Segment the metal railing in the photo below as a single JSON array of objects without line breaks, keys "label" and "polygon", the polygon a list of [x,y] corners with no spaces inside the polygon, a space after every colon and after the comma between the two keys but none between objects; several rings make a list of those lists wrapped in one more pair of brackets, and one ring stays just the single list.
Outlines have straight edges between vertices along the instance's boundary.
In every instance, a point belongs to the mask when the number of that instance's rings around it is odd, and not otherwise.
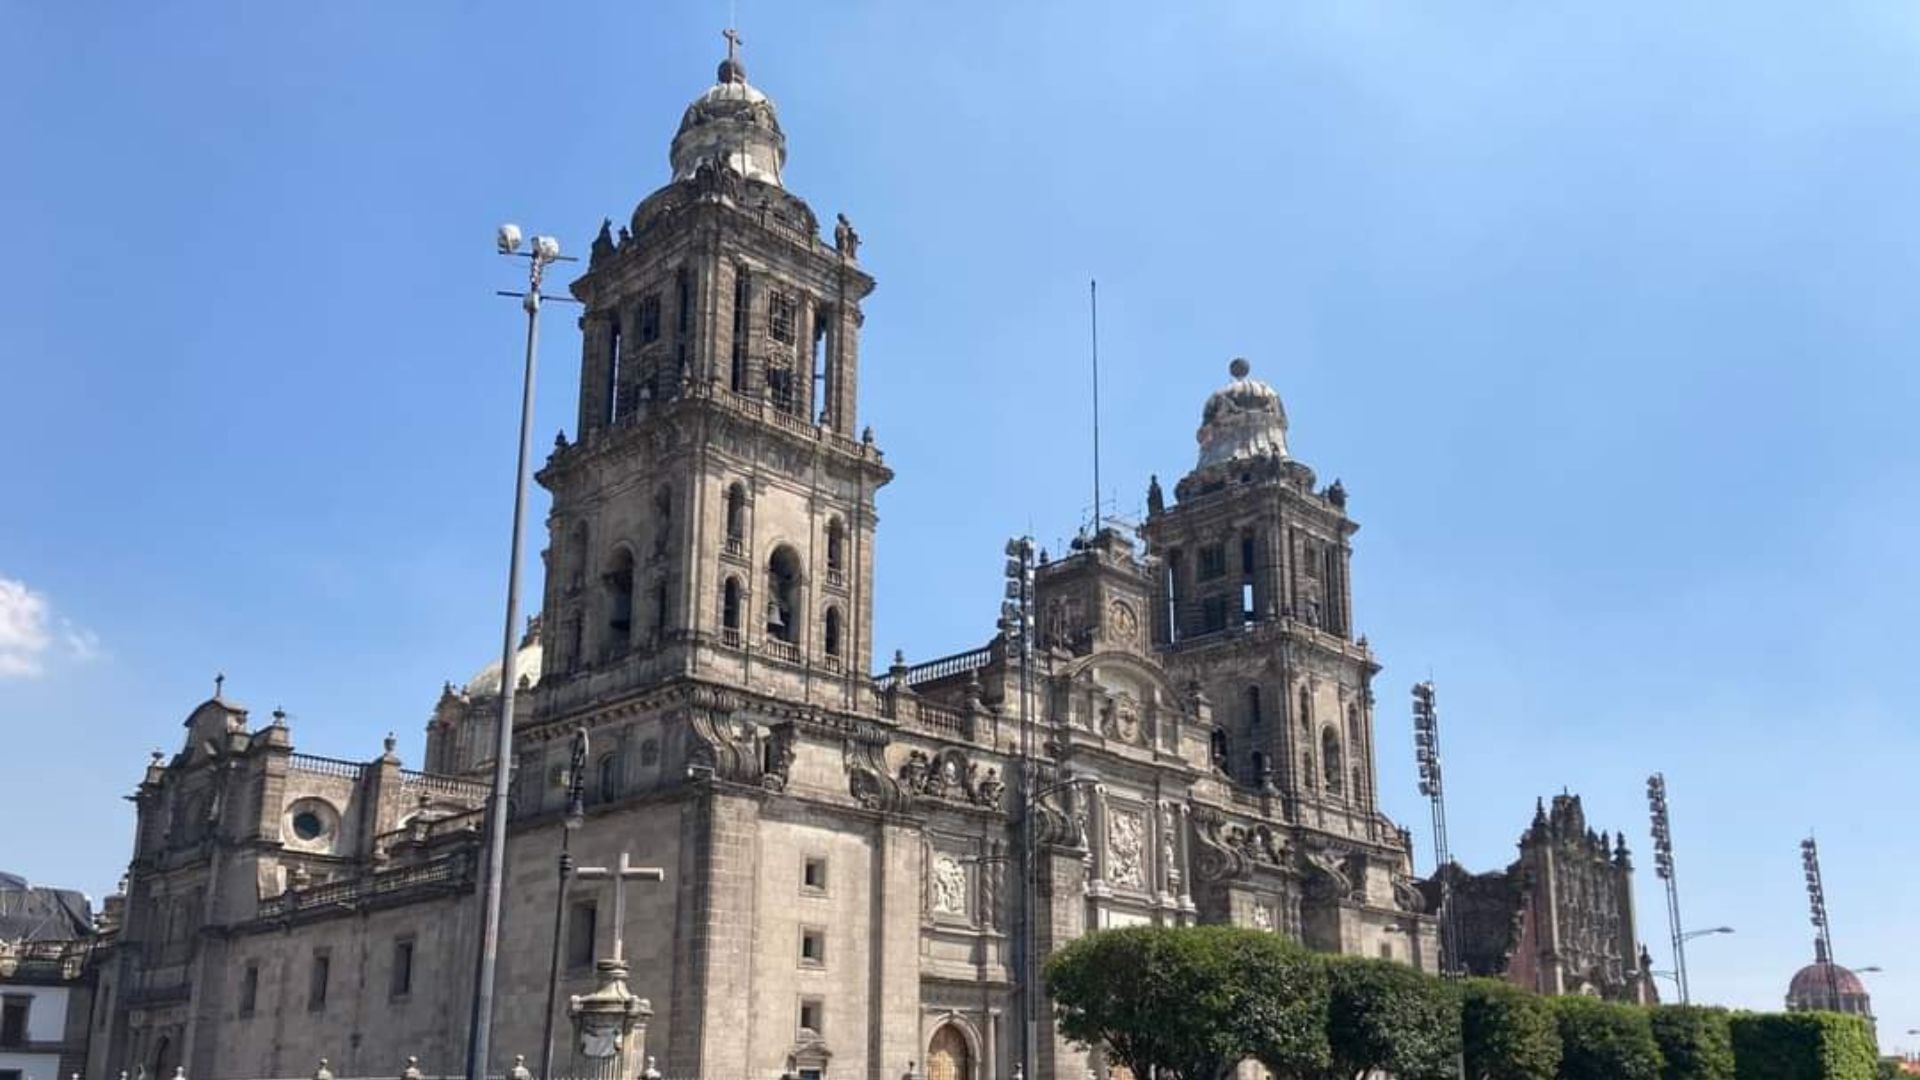
[{"label": "metal railing", "polygon": [[[987,667],[991,664],[993,656],[993,646],[989,644],[972,650],[912,666],[906,669],[905,683],[909,686],[935,681]],[[894,675],[890,672],[884,672],[873,677],[877,687],[882,690],[890,689],[894,684]]]}]

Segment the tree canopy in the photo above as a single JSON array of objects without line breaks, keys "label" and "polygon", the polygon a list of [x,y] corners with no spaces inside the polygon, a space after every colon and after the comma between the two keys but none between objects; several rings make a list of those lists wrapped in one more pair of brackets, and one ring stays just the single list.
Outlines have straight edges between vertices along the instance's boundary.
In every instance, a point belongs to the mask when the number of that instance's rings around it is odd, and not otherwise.
[{"label": "tree canopy", "polygon": [[1326,958],[1329,983],[1328,1041],[1332,1062],[1331,1075],[1342,1080],[1361,1080],[1374,1071],[1390,1073],[1400,1080],[1439,1080],[1453,1076],[1460,1049],[1460,1019],[1457,998],[1443,982],[1394,961],[1332,956]]}]

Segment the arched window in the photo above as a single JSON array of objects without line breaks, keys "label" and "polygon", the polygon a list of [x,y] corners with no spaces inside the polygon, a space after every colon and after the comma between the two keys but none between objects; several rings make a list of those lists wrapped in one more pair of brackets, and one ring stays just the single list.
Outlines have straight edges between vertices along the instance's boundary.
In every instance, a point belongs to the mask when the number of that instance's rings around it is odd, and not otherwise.
[{"label": "arched window", "polygon": [[1216,727],[1212,731],[1210,739],[1211,755],[1211,762],[1215,768],[1225,769],[1229,760],[1229,746],[1228,737],[1224,729]]},{"label": "arched window", "polygon": [[1360,767],[1356,765],[1351,770],[1351,796],[1356,805],[1364,802],[1364,784],[1362,771]]},{"label": "arched window", "polygon": [[663,580],[656,582],[653,591],[653,617],[652,630],[656,641],[664,639],[670,625],[670,596],[667,582]]},{"label": "arched window", "polygon": [[1267,755],[1259,751],[1254,751],[1251,755],[1252,779],[1255,784],[1264,786],[1270,779]]},{"label": "arched window", "polygon": [[1256,727],[1262,723],[1262,707],[1260,686],[1251,684],[1245,691],[1247,717],[1250,724]]},{"label": "arched window", "polygon": [[844,582],[845,566],[845,548],[846,544],[845,527],[838,517],[829,520],[826,530],[826,559],[829,583],[839,584]]},{"label": "arched window", "polygon": [[613,800],[619,793],[619,763],[617,755],[609,753],[600,758],[598,764],[595,800],[603,803]]},{"label": "arched window", "polygon": [[725,508],[725,532],[727,548],[730,552],[738,553],[745,538],[747,497],[744,484],[735,481],[727,490]]},{"label": "arched window", "polygon": [[727,645],[736,647],[740,644],[742,595],[740,581],[734,577],[728,577],[723,584],[721,603],[721,617],[723,633],[723,639]]},{"label": "arched window", "polygon": [[925,1080],[972,1080],[973,1067],[970,1049],[963,1033],[950,1022],[937,1030],[929,1044]]},{"label": "arched window", "polygon": [[766,632],[771,639],[791,644],[798,641],[798,622],[797,618],[800,583],[800,564],[798,556],[791,547],[782,545],[773,552],[769,559],[767,570]]},{"label": "arched window", "polygon": [[1361,740],[1359,711],[1357,705],[1349,705],[1347,712],[1347,733],[1349,745],[1359,746]]},{"label": "arched window", "polygon": [[1334,727],[1328,726],[1322,732],[1322,752],[1325,786],[1329,794],[1338,795],[1342,793],[1343,783],[1343,770],[1340,738]]},{"label": "arched window", "polygon": [[625,651],[629,644],[632,626],[634,575],[634,560],[630,551],[623,547],[615,550],[609,571],[603,578],[606,595],[606,607],[608,612],[606,650],[609,655],[617,655]]},{"label": "arched window", "polygon": [[842,652],[842,620],[838,607],[829,607],[826,611],[824,621],[824,652],[829,658],[840,659]]},{"label": "arched window", "polygon": [[1297,715],[1302,732],[1310,735],[1312,716],[1310,692],[1307,687],[1303,686],[1299,690],[1298,709]]}]

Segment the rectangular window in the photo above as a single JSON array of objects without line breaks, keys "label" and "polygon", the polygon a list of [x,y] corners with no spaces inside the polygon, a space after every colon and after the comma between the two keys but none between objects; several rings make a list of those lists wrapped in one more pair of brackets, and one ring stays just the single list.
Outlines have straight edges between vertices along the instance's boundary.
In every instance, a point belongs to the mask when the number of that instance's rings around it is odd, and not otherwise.
[{"label": "rectangular window", "polygon": [[1212,580],[1223,576],[1228,572],[1224,545],[1214,544],[1202,548],[1199,553],[1197,576],[1200,581]]},{"label": "rectangular window", "polygon": [[21,1070],[13,1069],[0,1069],[0,1080],[23,1080],[23,1074]]},{"label": "rectangular window", "polygon": [[805,1067],[798,1069],[797,1074],[800,1080],[823,1080],[823,1070],[818,1067]]},{"label": "rectangular window", "polygon": [[787,367],[770,365],[766,370],[766,377],[768,396],[773,405],[782,412],[795,413],[799,404],[792,373]]},{"label": "rectangular window", "polygon": [[784,343],[792,343],[795,335],[795,306],[790,296],[782,292],[774,292],[769,297],[769,332],[773,340]]},{"label": "rectangular window", "polygon": [[259,966],[257,962],[249,962],[243,972],[240,989],[238,1007],[239,1015],[244,1017],[253,1015],[256,1010],[259,979]]},{"label": "rectangular window", "polygon": [[642,301],[639,314],[640,334],[643,343],[650,343],[659,339],[661,327],[661,305],[658,293],[648,294]]},{"label": "rectangular window", "polygon": [[818,928],[801,928],[800,961],[803,966],[824,966],[826,943],[825,930]]},{"label": "rectangular window", "polygon": [[814,1036],[823,1036],[823,1021],[824,1003],[822,999],[814,998],[806,998],[801,1000],[799,1008],[799,1028],[802,1034]]},{"label": "rectangular window", "polygon": [[330,976],[330,956],[325,950],[318,950],[313,954],[309,986],[308,1005],[309,1011],[322,1011],[326,1005]]},{"label": "rectangular window", "polygon": [[394,942],[392,965],[390,977],[390,998],[406,998],[411,992],[412,972],[415,947],[412,938],[402,938]]},{"label": "rectangular window", "polygon": [[572,904],[569,921],[567,958],[569,966],[575,968],[587,968],[593,966],[596,936],[597,908],[593,901],[583,901]]},{"label": "rectangular window", "polygon": [[1390,960],[1394,958],[1392,943],[1382,942],[1379,946],[1379,954],[1381,959]]},{"label": "rectangular window", "polygon": [[1201,633],[1212,633],[1226,629],[1228,624],[1229,598],[1225,596],[1213,596],[1203,599],[1201,609]]},{"label": "rectangular window", "polygon": [[1242,536],[1241,543],[1241,560],[1243,576],[1252,577],[1255,572],[1255,544],[1252,535]]},{"label": "rectangular window", "polygon": [[32,998],[24,995],[8,995],[0,1005],[0,1047],[19,1047],[26,1044],[29,1014]]},{"label": "rectangular window", "polygon": [[813,892],[825,892],[827,885],[827,860],[823,857],[810,857],[804,860],[802,874],[802,889]]},{"label": "rectangular window", "polygon": [[684,267],[676,271],[676,332],[683,336],[690,332],[693,321],[693,283],[691,271]]}]

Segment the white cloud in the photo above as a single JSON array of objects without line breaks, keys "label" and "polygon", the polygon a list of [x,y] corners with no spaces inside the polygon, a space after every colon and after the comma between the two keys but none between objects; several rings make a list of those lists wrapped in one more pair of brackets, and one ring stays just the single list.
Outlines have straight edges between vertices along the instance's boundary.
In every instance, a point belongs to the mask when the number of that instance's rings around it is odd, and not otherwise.
[{"label": "white cloud", "polygon": [[50,603],[44,595],[34,592],[22,581],[0,577],[0,679],[36,677],[43,673],[50,654],[57,644],[69,658],[83,663],[101,655],[97,635],[65,618],[59,619],[57,637]]}]

